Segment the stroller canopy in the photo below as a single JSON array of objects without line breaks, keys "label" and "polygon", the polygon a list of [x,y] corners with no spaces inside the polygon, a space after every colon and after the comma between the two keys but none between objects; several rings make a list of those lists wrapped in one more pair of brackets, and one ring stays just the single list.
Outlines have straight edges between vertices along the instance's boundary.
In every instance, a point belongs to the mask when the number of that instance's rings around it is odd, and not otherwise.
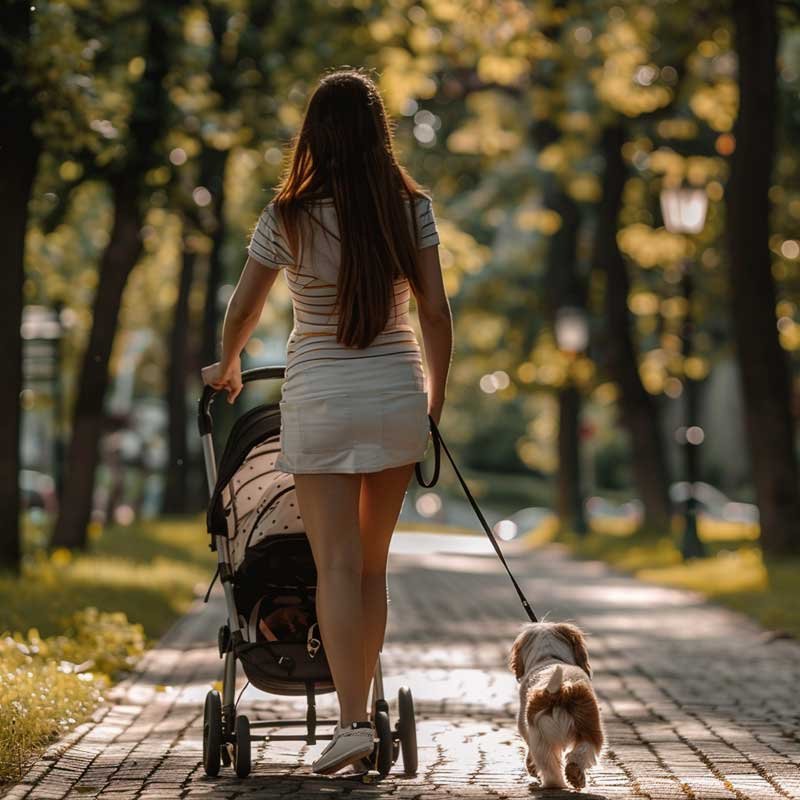
[{"label": "stroller canopy", "polygon": [[256,552],[258,544],[270,536],[304,532],[292,474],[275,469],[275,462],[280,451],[280,414],[278,405],[273,403],[255,407],[240,417],[233,426],[219,465],[217,482],[209,503],[207,518],[208,532],[213,536],[220,535],[228,537],[231,569],[236,573],[248,560],[248,554]]}]

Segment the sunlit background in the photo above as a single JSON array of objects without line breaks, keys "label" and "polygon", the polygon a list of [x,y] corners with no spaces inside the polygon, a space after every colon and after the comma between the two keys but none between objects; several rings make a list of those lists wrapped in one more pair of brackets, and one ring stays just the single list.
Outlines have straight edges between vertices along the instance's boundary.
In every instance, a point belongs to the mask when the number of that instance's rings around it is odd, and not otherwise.
[{"label": "sunlit background", "polygon": [[[744,606],[736,591],[768,591],[797,571],[799,494],[796,457],[800,336],[800,20],[787,4],[778,11],[777,65],[761,44],[741,49],[727,3],[662,0],[418,0],[206,0],[35,2],[8,26],[19,45],[2,54],[16,77],[4,91],[31,114],[15,116],[14,188],[2,202],[29,212],[4,223],[20,243],[3,269],[20,277],[19,291],[3,294],[4,317],[19,330],[24,380],[16,385],[12,347],[5,389],[4,484],[19,473],[20,498],[6,487],[1,556],[10,570],[67,564],[88,546],[181,515],[195,515],[199,541],[206,495],[195,413],[200,367],[216,360],[222,313],[243,265],[250,232],[279,179],[288,142],[297,130],[309,95],[323,71],[343,64],[370,68],[392,116],[399,159],[432,194],[441,237],[440,257],[455,319],[455,352],[441,430],[501,540],[560,537],[571,546],[637,569],[689,565],[708,592],[737,565],[742,582],[719,593]],[[444,466],[440,484],[427,490],[412,483],[401,519],[406,527],[476,526],[451,472]],[[281,363],[292,322],[289,292],[280,278],[242,359],[245,367]],[[275,386],[245,391],[235,408],[216,408],[220,445],[235,415],[278,392]],[[775,85],[764,106],[739,104],[752,74]],[[800,629],[780,597],[764,613],[775,625]],[[26,615],[17,609],[0,627],[23,629]],[[15,456],[17,402],[21,403],[18,463]]]}]

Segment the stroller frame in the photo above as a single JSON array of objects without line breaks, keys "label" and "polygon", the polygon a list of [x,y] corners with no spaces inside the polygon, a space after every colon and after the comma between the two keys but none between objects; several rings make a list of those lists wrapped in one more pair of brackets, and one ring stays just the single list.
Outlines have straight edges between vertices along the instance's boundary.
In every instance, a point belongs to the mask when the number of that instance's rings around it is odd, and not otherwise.
[{"label": "stroller frame", "polygon": [[[238,776],[244,779],[251,771],[251,742],[281,740],[302,741],[309,745],[334,738],[332,733],[317,734],[317,725],[336,725],[338,719],[317,719],[314,684],[306,682],[307,713],[304,719],[277,719],[249,721],[246,716],[237,714],[235,697],[237,669],[236,646],[244,642],[234,595],[234,574],[228,537],[215,534],[212,549],[216,548],[218,573],[223,590],[227,613],[227,623],[220,627],[218,638],[220,656],[223,660],[222,696],[215,689],[209,692],[205,699],[203,738],[203,759],[206,775],[217,776],[221,765],[233,766]],[[377,736],[371,760],[381,777],[387,775],[402,749],[404,772],[412,776],[417,770],[416,730],[412,697],[409,688],[402,685],[398,692],[399,719],[392,730],[389,719],[389,705],[385,698],[380,652],[371,683],[371,708]],[[208,488],[210,498],[217,484],[217,463],[214,445],[211,406],[217,390],[206,384],[198,403],[198,426]],[[258,380],[284,379],[285,366],[267,366],[247,370],[242,373],[243,385]],[[285,734],[252,734],[251,729],[284,728],[305,726],[305,733]]]}]

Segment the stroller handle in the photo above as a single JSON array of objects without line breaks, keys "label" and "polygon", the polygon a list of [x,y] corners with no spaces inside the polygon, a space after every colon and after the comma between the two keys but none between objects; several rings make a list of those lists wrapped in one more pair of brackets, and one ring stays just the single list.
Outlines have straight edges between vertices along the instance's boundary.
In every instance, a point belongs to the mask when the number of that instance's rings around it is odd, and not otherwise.
[{"label": "stroller handle", "polygon": [[[211,405],[216,394],[220,391],[209,385],[205,385],[200,399],[198,403],[198,428],[201,437],[211,433],[213,428],[213,421],[211,411]],[[243,384],[258,380],[284,379],[286,367],[281,365],[251,368],[242,372],[241,376]]]}]

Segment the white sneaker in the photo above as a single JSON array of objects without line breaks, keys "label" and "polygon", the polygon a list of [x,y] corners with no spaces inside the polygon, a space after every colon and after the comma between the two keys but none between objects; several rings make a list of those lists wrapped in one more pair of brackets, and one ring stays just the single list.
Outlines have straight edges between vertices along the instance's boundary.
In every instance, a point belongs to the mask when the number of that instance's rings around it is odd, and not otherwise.
[{"label": "white sneaker", "polygon": [[312,765],[312,772],[323,774],[331,774],[372,754],[374,745],[375,731],[373,723],[369,721],[351,723],[349,727],[343,728],[337,723],[334,730],[333,738]]},{"label": "white sneaker", "polygon": [[[376,759],[378,743],[376,740],[373,744],[373,751],[368,755],[351,764],[350,768],[353,772],[360,773],[365,773],[377,769]],[[368,717],[369,721],[373,723],[373,729],[374,727],[374,720],[371,712]]]},{"label": "white sneaker", "polygon": [[366,756],[351,764],[350,769],[356,773],[365,773],[377,769],[375,762],[375,748],[373,748],[373,752]]}]

